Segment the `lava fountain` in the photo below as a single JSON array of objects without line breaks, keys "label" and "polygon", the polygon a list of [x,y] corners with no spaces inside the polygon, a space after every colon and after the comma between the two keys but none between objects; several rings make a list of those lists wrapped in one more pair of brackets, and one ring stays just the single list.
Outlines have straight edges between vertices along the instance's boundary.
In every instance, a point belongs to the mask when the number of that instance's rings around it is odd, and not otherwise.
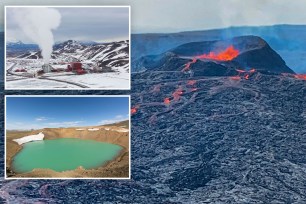
[{"label": "lava fountain", "polygon": [[195,57],[198,59],[207,59],[219,61],[229,61],[235,58],[239,55],[239,50],[235,49],[233,45],[231,45],[223,51],[219,52],[220,53],[210,52],[209,54],[205,54]]},{"label": "lava fountain", "polygon": [[237,57],[239,54],[240,53],[238,49],[235,49],[233,45],[231,45],[224,50],[218,53],[214,52],[209,52],[208,54],[204,54],[193,57],[192,61],[187,63],[182,71],[187,71],[189,70],[191,65],[195,63],[197,60],[198,59],[204,59],[218,61],[229,61]]}]

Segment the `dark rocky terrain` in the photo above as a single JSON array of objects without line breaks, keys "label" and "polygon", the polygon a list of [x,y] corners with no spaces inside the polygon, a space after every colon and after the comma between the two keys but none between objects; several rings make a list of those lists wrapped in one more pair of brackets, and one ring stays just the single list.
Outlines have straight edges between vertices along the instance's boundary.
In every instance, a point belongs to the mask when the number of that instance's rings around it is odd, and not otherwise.
[{"label": "dark rocky terrain", "polygon": [[[261,59],[262,70],[251,71],[247,69],[241,73],[236,70],[238,62],[226,62],[206,61],[190,66],[190,71],[182,72],[181,70],[191,59],[183,59],[173,52],[169,54],[162,60],[154,58],[147,71],[132,74],[132,86],[131,95],[132,103],[131,164],[132,180],[115,180],[101,181],[69,180],[57,181],[33,180],[1,181],[0,196],[4,201],[12,203],[32,203],[36,202],[49,203],[240,203],[306,203],[306,162],[305,158],[306,148],[306,81],[297,78],[273,50],[269,50],[273,57],[287,69],[287,74],[281,74],[267,66],[271,62]],[[126,94],[129,92],[85,91],[24,92],[7,91],[6,94]],[[257,57],[255,52],[247,59],[253,59]],[[158,67],[168,68],[173,67],[166,71]],[[168,60],[174,60],[174,64]]]}]

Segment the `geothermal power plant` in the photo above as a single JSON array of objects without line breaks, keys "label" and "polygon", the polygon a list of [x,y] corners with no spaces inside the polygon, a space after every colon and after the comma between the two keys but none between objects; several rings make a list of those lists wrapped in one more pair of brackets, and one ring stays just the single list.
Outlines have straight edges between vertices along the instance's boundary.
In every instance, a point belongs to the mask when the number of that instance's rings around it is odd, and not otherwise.
[{"label": "geothermal power plant", "polygon": [[48,73],[51,72],[51,65],[49,64],[44,64],[42,67],[42,69],[44,73]]}]

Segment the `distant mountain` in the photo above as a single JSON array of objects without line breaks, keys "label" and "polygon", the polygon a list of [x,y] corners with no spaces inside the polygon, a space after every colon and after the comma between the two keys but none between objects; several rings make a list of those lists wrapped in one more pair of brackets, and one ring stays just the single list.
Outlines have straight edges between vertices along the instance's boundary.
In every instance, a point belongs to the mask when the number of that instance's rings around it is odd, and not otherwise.
[{"label": "distant mountain", "polygon": [[[190,66],[190,70],[195,74],[199,74],[209,76],[233,75],[237,74],[234,70],[239,69],[246,70],[254,68],[258,71],[280,74],[278,73],[294,73],[286,64],[284,60],[270,47],[266,41],[259,37],[253,36],[242,36],[226,40],[195,42],[187,43],[179,46],[159,55],[150,55],[142,57],[138,60],[133,61],[132,67],[136,71],[150,70],[169,71],[178,71],[183,70],[185,66]],[[230,59],[219,59],[211,54],[217,55],[216,53],[223,52],[230,47],[234,50],[224,54],[226,58],[230,57]],[[234,57],[229,56],[231,52],[236,52]],[[208,56],[200,56],[205,54]]]},{"label": "distant mountain", "polygon": [[[81,40],[68,40],[70,41],[74,41],[82,45],[88,45],[86,46],[91,45],[95,45],[100,43],[96,43],[98,42],[87,40],[89,41]],[[67,41],[59,41],[55,43],[55,47],[58,43],[59,44],[66,42]]]},{"label": "distant mountain", "polygon": [[123,121],[117,122],[109,124],[101,125],[102,126],[113,126],[122,127],[129,128],[129,120],[125,120]]},{"label": "distant mountain", "polygon": [[8,46],[12,46],[25,44],[21,41],[7,41],[6,44]]},{"label": "distant mountain", "polygon": [[86,46],[81,44],[80,42],[72,40],[68,40],[58,44],[55,44],[53,47],[53,53],[59,53],[57,54],[66,53],[73,53],[77,51],[75,50],[83,50]]},{"label": "distant mountain", "polygon": [[18,42],[8,42],[6,43],[7,55],[8,57],[13,56],[11,57],[17,56],[26,52],[31,51],[39,51],[39,46],[36,44],[26,44],[20,41],[16,41]]},{"label": "distant mountain", "polygon": [[[285,61],[287,65],[297,73],[306,73],[306,64],[304,63],[306,60],[306,25],[276,25],[274,26],[268,26],[250,27],[246,26],[242,27],[233,27],[222,29],[218,29],[198,31],[191,31],[175,33],[164,33],[132,34],[131,37],[132,42],[131,47],[131,60],[134,61],[144,56],[151,55],[157,55],[165,52],[180,45],[191,42],[196,42],[216,40],[222,40],[244,35],[254,35],[259,36],[265,40]],[[31,45],[33,46],[29,49],[34,51],[39,49],[37,45]],[[84,42],[80,45],[85,45],[89,42]],[[8,54],[12,54],[10,52],[8,48]],[[2,34],[1,33],[3,39],[3,32]]]},{"label": "distant mountain", "polygon": [[274,26],[268,26],[250,27],[246,26],[242,27],[233,27],[222,29],[218,29],[198,31],[191,31],[175,33],[163,33],[133,34],[131,38],[132,42],[132,61],[137,60],[143,56],[160,54],[185,43],[218,40],[223,40],[244,35],[255,35],[264,39],[286,62],[286,64],[296,72],[306,72],[306,64],[304,63],[306,60],[306,25],[276,25]]},{"label": "distant mountain", "polygon": [[[68,40],[54,45],[52,55],[52,59],[56,59],[60,61],[82,61],[91,62],[96,64],[100,67],[108,67],[115,71],[119,69],[123,70],[128,71],[129,65],[129,41],[123,41],[107,43],[100,44],[94,43],[88,44],[73,40]],[[42,58],[40,50],[36,50],[32,51],[31,49],[27,50],[25,48],[22,54],[18,52],[19,56],[14,56],[21,59],[37,59]],[[7,48],[10,53],[14,53],[15,49],[11,46],[7,46]],[[16,44],[14,46],[18,47],[18,45],[25,47],[24,45]]]}]

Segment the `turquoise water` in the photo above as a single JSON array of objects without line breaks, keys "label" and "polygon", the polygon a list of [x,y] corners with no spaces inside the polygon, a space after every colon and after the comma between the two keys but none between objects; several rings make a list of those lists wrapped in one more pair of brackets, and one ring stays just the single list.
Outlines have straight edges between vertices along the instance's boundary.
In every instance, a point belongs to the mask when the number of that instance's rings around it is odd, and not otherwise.
[{"label": "turquoise water", "polygon": [[63,171],[76,169],[77,167],[81,166],[86,169],[96,168],[102,165],[108,161],[114,159],[122,149],[120,146],[108,143],[99,142],[91,140],[72,139],[68,138],[62,138],[64,139],[47,140],[31,142],[27,143],[23,145],[23,149],[14,157],[13,161],[12,166],[15,172],[19,173],[23,173],[28,172],[36,168],[46,168],[54,170],[59,172]]}]

